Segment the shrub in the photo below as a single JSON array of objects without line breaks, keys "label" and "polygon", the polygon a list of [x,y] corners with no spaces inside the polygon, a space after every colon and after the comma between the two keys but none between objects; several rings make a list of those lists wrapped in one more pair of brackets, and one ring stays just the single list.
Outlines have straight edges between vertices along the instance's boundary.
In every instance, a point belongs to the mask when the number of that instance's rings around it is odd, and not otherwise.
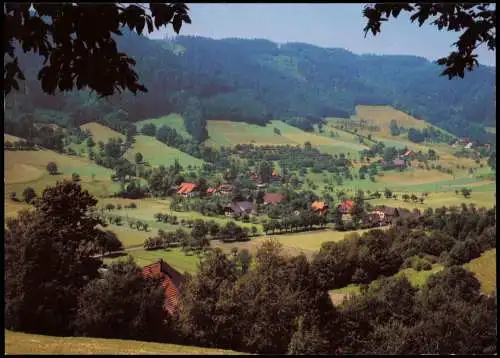
[{"label": "shrub", "polygon": [[33,202],[33,201],[37,196],[37,195],[33,188],[29,187],[26,187],[23,192],[23,197],[25,202],[29,204]]},{"label": "shrub", "polygon": [[54,162],[49,162],[46,168],[50,175],[54,175],[58,174],[58,168],[56,163]]}]

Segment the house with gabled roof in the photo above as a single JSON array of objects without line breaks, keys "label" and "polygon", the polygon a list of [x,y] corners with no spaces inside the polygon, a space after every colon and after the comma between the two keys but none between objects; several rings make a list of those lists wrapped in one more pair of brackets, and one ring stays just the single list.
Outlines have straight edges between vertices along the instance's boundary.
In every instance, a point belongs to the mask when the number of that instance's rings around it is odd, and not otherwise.
[{"label": "house with gabled roof", "polygon": [[169,314],[173,314],[179,307],[180,293],[181,286],[184,280],[184,276],[161,259],[158,262],[148,265],[143,268],[143,275],[146,277],[160,276],[162,280],[162,286],[164,290],[165,296],[164,308]]},{"label": "house with gabled roof", "polygon": [[284,200],[285,200],[285,196],[283,194],[279,193],[266,193],[263,198],[264,204],[269,204],[274,205]]},{"label": "house with gabled roof", "polygon": [[224,210],[225,216],[240,217],[245,215],[249,215],[252,211],[253,209],[253,205],[251,202],[247,201],[239,201],[231,203],[225,206]]},{"label": "house with gabled roof", "polygon": [[194,195],[198,192],[198,188],[197,184],[194,183],[184,182],[179,187],[177,191],[177,194],[186,197],[190,197]]},{"label": "house with gabled roof", "polygon": [[321,215],[325,214],[328,210],[328,205],[326,202],[318,200],[316,200],[311,204],[311,208],[314,212],[319,214]]},{"label": "house with gabled roof", "polygon": [[337,208],[339,212],[343,214],[344,215],[350,214],[352,209],[354,205],[354,201],[352,200],[345,200],[340,204],[339,204]]}]

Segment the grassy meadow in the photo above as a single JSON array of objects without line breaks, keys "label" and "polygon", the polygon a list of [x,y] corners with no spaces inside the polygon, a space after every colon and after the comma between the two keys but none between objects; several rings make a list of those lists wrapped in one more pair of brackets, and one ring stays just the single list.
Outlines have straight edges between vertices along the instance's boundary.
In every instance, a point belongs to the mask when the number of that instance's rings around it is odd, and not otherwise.
[{"label": "grassy meadow", "polygon": [[[58,181],[65,179],[71,179],[72,172],[80,175],[82,186],[94,195],[98,197],[102,197],[119,188],[119,186],[111,181],[112,170],[100,166],[85,158],[74,156],[63,155],[49,150],[40,150],[38,151],[4,151],[4,163],[5,193],[16,192],[19,198],[21,198],[23,190],[28,186],[32,187],[37,193],[41,193],[47,186],[53,185]],[[47,164],[52,161],[56,163],[60,174],[58,175],[50,175],[46,169]]]},{"label": "grassy meadow", "polygon": [[176,132],[186,138],[192,138],[185,128],[183,119],[180,115],[176,114],[170,114],[168,115],[156,118],[148,119],[137,122],[136,125],[138,132],[140,132],[142,127],[146,124],[150,124],[151,123],[155,125],[158,130],[163,124],[176,130]]},{"label": "grassy meadow", "polygon": [[101,141],[105,143],[112,138],[120,138],[124,141],[126,137],[122,134],[110,128],[99,123],[91,122],[79,127],[83,130],[88,130],[91,132],[95,142]]},{"label": "grassy meadow", "polygon": [[5,346],[4,350],[6,355],[19,354],[47,354],[51,355],[60,354],[80,354],[84,355],[97,354],[113,355],[118,354],[156,354],[160,355],[181,354],[240,354],[240,353],[228,350],[214,349],[198,347],[156,343],[130,340],[102,339],[83,337],[59,337],[29,334],[5,330]]},{"label": "grassy meadow", "polygon": [[[433,264],[431,270],[423,271],[418,271],[411,268],[404,269],[395,274],[394,277],[405,276],[413,287],[422,287],[430,276],[440,271],[445,267],[439,264]],[[345,287],[329,291],[330,299],[331,297],[333,303],[337,305],[342,303],[343,299],[351,295],[359,294],[360,292],[361,285],[357,284],[351,284]],[[372,285],[377,285],[377,280],[376,280],[369,284]]]},{"label": "grassy meadow", "polygon": [[162,165],[169,166],[175,163],[176,158],[180,164],[184,167],[190,166],[195,167],[201,167],[204,163],[203,161],[177,149],[166,145],[153,137],[142,135],[134,136],[136,141],[130,149],[125,153],[124,157],[133,163],[135,160],[135,153],[140,152],[145,160],[152,166],[155,167]]},{"label": "grassy meadow", "polygon": [[[181,273],[187,272],[191,274],[195,273],[197,269],[197,265],[199,261],[199,257],[194,254],[186,254],[177,248],[172,248],[167,251],[165,250],[137,250],[129,251],[128,255],[134,258],[134,261],[141,267],[148,265],[157,261],[161,258]],[[125,255],[111,258],[105,258],[104,262],[108,264],[119,260],[123,260],[127,257]]]},{"label": "grassy meadow", "polygon": [[473,260],[465,265],[464,266],[468,269],[475,274],[476,278],[480,281],[481,285],[481,290],[483,293],[488,295],[496,291],[496,248],[487,251],[483,253],[480,257]]},{"label": "grassy meadow", "polygon": [[325,242],[337,242],[349,238],[353,233],[357,233],[361,235],[372,229],[365,229],[346,232],[342,232],[329,229],[322,229],[313,231],[298,233],[288,233],[277,235],[270,234],[261,236],[246,242],[223,243],[216,240],[212,242],[212,247],[218,247],[226,252],[230,252],[231,248],[236,247],[239,249],[247,249],[250,253],[255,253],[260,245],[265,241],[270,239],[274,239],[281,243],[284,249],[288,254],[293,255],[303,253],[307,256],[310,257],[321,248],[321,245]]}]

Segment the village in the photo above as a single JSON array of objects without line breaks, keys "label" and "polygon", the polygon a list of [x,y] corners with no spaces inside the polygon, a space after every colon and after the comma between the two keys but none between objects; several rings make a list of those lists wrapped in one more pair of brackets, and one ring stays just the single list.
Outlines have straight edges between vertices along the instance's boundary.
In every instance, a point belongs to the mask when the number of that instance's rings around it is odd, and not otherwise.
[{"label": "village", "polygon": [[[241,195],[234,196],[235,188],[232,183],[225,183],[215,187],[210,187],[203,189],[195,182],[185,182],[171,188],[176,191],[176,196],[186,200],[203,197],[205,201],[215,197],[220,198],[229,203],[223,206],[223,215],[239,220],[253,216],[258,217],[263,211],[258,209],[258,195],[263,193],[261,201],[265,208],[286,204],[289,198],[282,192],[270,191],[263,192],[270,184],[274,184],[274,188],[284,188],[280,184],[282,180],[281,175],[274,169],[266,184],[255,172],[250,171],[250,178],[257,188],[254,192],[246,197]],[[353,223],[353,210],[355,210],[355,198],[343,200],[331,209],[333,203],[329,203],[324,200],[311,200],[307,206],[310,211],[319,216],[327,218],[327,223]],[[420,211],[414,209],[413,213],[406,209],[400,209],[383,205],[372,207],[367,205],[370,210],[364,207],[357,209],[362,219],[358,224],[365,228],[388,225],[399,216],[420,215]],[[382,163],[388,167],[404,168],[406,164],[406,158],[413,153],[408,151],[402,156],[397,158],[391,163]],[[295,208],[289,212],[297,216],[301,215],[301,210]],[[355,225],[349,227],[355,230]]]}]

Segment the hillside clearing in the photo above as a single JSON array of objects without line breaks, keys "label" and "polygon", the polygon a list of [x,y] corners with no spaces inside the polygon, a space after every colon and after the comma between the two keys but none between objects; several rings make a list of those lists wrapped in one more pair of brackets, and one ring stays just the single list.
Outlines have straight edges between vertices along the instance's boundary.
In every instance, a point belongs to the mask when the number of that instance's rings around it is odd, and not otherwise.
[{"label": "hillside clearing", "polygon": [[[80,175],[82,186],[94,195],[100,197],[108,195],[118,189],[119,185],[112,182],[110,178],[113,173],[112,170],[102,167],[92,162],[85,158],[60,154],[49,150],[41,150],[37,151],[4,151],[4,168],[5,188],[6,192],[17,192],[19,197],[27,186],[31,186],[39,193],[48,186],[55,185],[57,181],[61,181],[65,179],[71,179],[72,172]],[[46,169],[46,165],[50,162],[55,162],[61,175],[50,175]]]},{"label": "hillside clearing", "polygon": [[96,122],[90,122],[79,127],[83,130],[87,129],[91,132],[95,142],[101,141],[105,143],[112,138],[120,138],[124,141],[126,137],[122,134],[108,127]]},{"label": "hillside clearing", "polygon": [[185,128],[183,118],[178,114],[173,113],[165,116],[143,120],[136,123],[136,127],[139,133],[145,124],[149,124],[151,123],[155,125],[157,130],[162,126],[165,125],[172,128],[176,130],[177,133],[188,139],[192,138]]},{"label": "hillside clearing", "polygon": [[[413,286],[419,288],[423,286],[428,278],[432,275],[442,270],[445,267],[439,264],[433,264],[431,270],[423,271],[417,271],[411,268],[404,269],[395,274],[393,277],[405,276],[411,284]],[[361,285],[357,284],[351,284],[345,287],[328,291],[333,304],[338,305],[342,303],[345,298],[351,295],[355,295],[360,293]],[[368,285],[376,285],[378,280],[375,280]]]},{"label": "hillside clearing", "polygon": [[135,154],[139,152],[141,153],[145,161],[154,167],[162,165],[168,166],[173,165],[176,159],[184,167],[190,166],[195,167],[201,167],[205,161],[201,160],[172,147],[170,147],[154,138],[149,136],[139,135],[135,137],[135,142],[132,148],[131,148],[125,153],[124,157],[133,163],[135,162]]},{"label": "hillside clearing", "polygon": [[[479,207],[485,207],[490,208],[495,205],[495,198],[491,192],[474,192],[473,190],[471,197],[466,199],[462,195],[458,195],[451,191],[449,192],[433,192],[425,199],[423,204],[410,202],[411,201],[406,202],[401,199],[401,193],[398,193],[399,197],[399,200],[381,198],[379,199],[373,199],[368,201],[372,206],[383,205],[412,209],[418,208],[416,209],[424,210],[429,207],[432,208],[439,208],[444,206],[448,207],[453,206],[459,206],[463,203],[468,205],[472,203]],[[420,196],[420,193],[414,192],[419,196]],[[412,191],[407,193],[411,195]]]},{"label": "hillside clearing", "polygon": [[9,142],[14,143],[20,141],[24,141],[23,139],[9,134],[4,133],[4,142],[11,141]]},{"label": "hillside clearing", "polygon": [[246,144],[265,145],[295,145],[296,143],[282,135],[275,134],[273,131],[274,126],[271,124],[264,126],[260,126],[253,124],[249,124],[241,122],[232,122],[217,120],[207,121],[207,128],[211,142],[217,146],[226,145]]},{"label": "hillside clearing", "polygon": [[485,294],[489,295],[496,291],[496,248],[489,250],[485,252],[479,257],[464,265],[464,267],[468,269],[475,274],[476,278],[480,281],[481,285],[481,291]]},{"label": "hillside clearing", "polygon": [[5,354],[113,354],[219,354],[242,354],[229,350],[213,349],[178,345],[136,341],[132,340],[126,340],[106,339],[82,337],[57,337],[29,334],[5,330]]},{"label": "hillside clearing", "polygon": [[380,182],[390,184],[394,186],[399,186],[403,185],[406,186],[418,184],[423,184],[444,181],[453,180],[454,176],[434,170],[427,171],[425,170],[409,170],[402,172],[395,172],[395,171],[384,173],[384,176],[379,177],[378,179]]},{"label": "hillside clearing", "polygon": [[[275,120],[264,126],[260,126],[241,122],[234,122],[210,120],[207,125],[210,139],[207,141],[217,146],[225,145],[248,144],[253,144],[261,146],[270,145],[298,145],[303,146],[305,142],[310,142],[312,146],[324,153],[331,154],[347,153],[348,152],[355,154],[366,147],[352,141],[346,141],[334,139],[319,134],[306,132],[300,129],[287,124],[281,121]],[[274,132],[275,128],[279,130],[280,134]]]}]

